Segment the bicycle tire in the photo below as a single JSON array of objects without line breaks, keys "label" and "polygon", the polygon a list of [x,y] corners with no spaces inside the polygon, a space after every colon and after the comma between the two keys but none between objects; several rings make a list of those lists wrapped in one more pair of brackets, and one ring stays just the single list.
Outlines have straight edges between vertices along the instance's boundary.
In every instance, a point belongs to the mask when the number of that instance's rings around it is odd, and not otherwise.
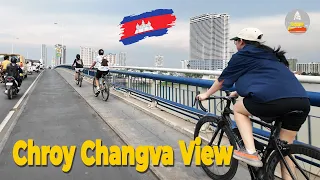
[{"label": "bicycle tire", "polygon": [[[283,157],[285,157],[289,154],[301,154],[317,160],[320,161],[320,150],[314,147],[302,144],[289,144],[288,146],[287,144],[288,150],[284,151],[285,150],[282,151]],[[280,160],[282,159],[278,151],[273,151],[273,153],[269,156],[266,167],[266,173],[267,177],[266,179],[270,180],[274,180],[274,176],[276,167]]]},{"label": "bicycle tire", "polygon": [[96,90],[95,92],[96,84],[96,80],[95,82],[96,78],[94,76],[93,81],[93,92],[95,96],[96,94]]},{"label": "bicycle tire", "polygon": [[[238,160],[237,160],[232,157],[231,159],[230,168],[226,174],[224,175],[217,175],[213,173],[209,170],[207,166],[202,163],[201,164],[202,169],[203,169],[208,176],[212,179],[216,179],[231,180],[235,175],[237,171],[238,167]],[[215,117],[211,116],[204,116],[204,117],[200,119],[196,125],[195,131],[194,134],[194,140],[197,136],[198,137],[200,130],[203,124],[210,122],[212,122],[216,124],[219,122],[219,119]],[[236,149],[237,147],[236,141],[233,134],[231,129],[227,126],[224,126],[221,128],[227,136],[231,145]],[[210,142],[207,144],[210,146],[213,144]]]},{"label": "bicycle tire", "polygon": [[82,82],[83,78],[80,72],[79,74],[79,87],[83,86],[82,85]]},{"label": "bicycle tire", "polygon": [[[109,85],[107,81],[105,80],[107,79],[104,79],[103,86],[104,86],[104,90],[102,91],[101,92],[102,97],[104,101],[107,101],[109,97],[110,90],[109,89]],[[103,92],[106,92],[106,97],[105,94]]]}]

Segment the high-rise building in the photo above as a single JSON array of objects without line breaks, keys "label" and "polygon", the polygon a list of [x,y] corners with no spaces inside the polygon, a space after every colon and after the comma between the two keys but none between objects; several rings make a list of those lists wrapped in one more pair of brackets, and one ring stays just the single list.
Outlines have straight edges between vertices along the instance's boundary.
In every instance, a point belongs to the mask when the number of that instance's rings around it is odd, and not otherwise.
[{"label": "high-rise building", "polygon": [[126,66],[126,53],[124,52],[120,52],[118,55],[118,60],[116,64],[116,65],[121,66]]},{"label": "high-rise building", "polygon": [[109,66],[113,66],[116,65],[116,54],[115,54],[110,53],[106,55],[107,61],[108,59],[108,64]]},{"label": "high-rise building", "polygon": [[156,55],[155,58],[155,66],[158,67],[163,67],[163,56],[159,55]]},{"label": "high-rise building", "polygon": [[229,33],[229,15],[225,14],[203,14],[198,16],[190,18],[190,54],[189,59],[190,65],[190,69],[198,69],[211,70],[224,69],[229,59],[228,49]]},{"label": "high-rise building", "polygon": [[297,62],[298,60],[294,58],[289,58],[287,59],[289,64],[289,69],[292,71],[296,71],[297,70],[296,65],[297,67]]},{"label": "high-rise building", "polygon": [[55,47],[55,64],[54,65],[56,66],[62,64],[63,60],[62,62],[62,48],[61,44],[56,44]]},{"label": "high-rise building", "polygon": [[44,65],[47,66],[48,65],[47,58],[47,48],[45,44],[42,44],[41,47],[41,58],[39,59],[42,59]]},{"label": "high-rise building", "polygon": [[93,62],[93,57],[96,57],[94,56],[93,56],[93,52],[92,48],[88,47],[86,47],[80,46],[80,56],[83,61],[84,66],[91,66]]},{"label": "high-rise building", "polygon": [[63,46],[62,53],[62,63],[64,64],[68,63],[65,61],[67,60],[66,55],[66,46]]}]

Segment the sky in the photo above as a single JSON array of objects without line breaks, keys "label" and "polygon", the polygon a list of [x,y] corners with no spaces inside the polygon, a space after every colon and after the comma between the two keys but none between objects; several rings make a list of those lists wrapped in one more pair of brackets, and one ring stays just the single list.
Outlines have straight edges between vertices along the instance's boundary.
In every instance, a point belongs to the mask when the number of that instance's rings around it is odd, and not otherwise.
[{"label": "sky", "polygon": [[[287,58],[297,58],[299,62],[320,62],[319,53],[320,45],[318,41],[320,37],[320,15],[319,0],[294,0],[286,1],[270,0],[266,1],[246,0],[239,1],[235,0],[222,1],[212,0],[168,0],[47,0],[43,1],[35,0],[1,0],[0,11],[0,52],[11,52],[12,45],[15,53],[20,53],[31,59],[40,59],[40,52],[41,44],[46,44],[48,48],[48,61],[52,59],[54,52],[53,45],[62,42],[67,48],[67,63],[71,63],[77,53],[80,53],[80,45],[99,49],[103,48],[106,53],[112,53],[127,52],[127,65],[136,66],[154,66],[155,55],[164,55],[164,67],[175,68],[181,68],[181,60],[189,59],[189,21],[190,17],[206,13],[226,13],[230,15],[230,38],[236,35],[242,28],[251,27],[259,28],[264,34],[264,39],[267,45],[274,47],[280,45],[287,53]],[[150,37],[133,44],[126,46],[119,42],[121,30],[119,25],[125,16],[147,12],[156,9],[172,9],[177,19],[174,27],[170,28],[167,35],[159,37]],[[308,13],[310,20],[310,27],[305,34],[298,35],[290,34],[285,28],[285,14],[295,9],[300,9]],[[231,40],[229,44],[230,49],[236,50]]]}]

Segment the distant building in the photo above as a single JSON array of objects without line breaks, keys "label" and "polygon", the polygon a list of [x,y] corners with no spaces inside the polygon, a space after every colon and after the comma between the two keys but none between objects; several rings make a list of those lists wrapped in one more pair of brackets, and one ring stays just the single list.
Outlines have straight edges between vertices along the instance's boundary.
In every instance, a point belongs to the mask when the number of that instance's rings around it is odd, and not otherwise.
[{"label": "distant building", "polygon": [[116,65],[121,66],[126,66],[126,53],[124,52],[120,52],[118,55],[118,59]]},{"label": "distant building", "polygon": [[110,53],[106,55],[108,61],[108,65],[111,66],[115,66],[116,62],[116,54],[114,54]]},{"label": "distant building", "polygon": [[296,66],[296,70],[299,72],[304,73],[302,72],[309,73],[316,73],[320,74],[320,62],[311,62],[309,63],[297,63]]},{"label": "distant building", "polygon": [[42,59],[42,63],[46,65],[47,66],[48,65],[47,58],[47,48],[45,44],[42,44],[41,47],[41,58],[39,59]]},{"label": "distant building", "polygon": [[163,67],[163,56],[159,55],[156,55],[155,58],[155,67]]},{"label": "distant building", "polygon": [[62,64],[63,61],[62,56],[62,48],[61,44],[56,44],[55,47],[55,63],[54,65],[56,66]]},{"label": "distant building", "polygon": [[298,60],[293,58],[289,58],[287,59],[289,63],[289,69],[292,71],[297,71],[297,66],[296,68]]},{"label": "distant building", "polygon": [[63,51],[62,56],[62,63],[65,64],[67,63],[66,52],[66,46],[63,46],[63,48],[62,53]]},{"label": "distant building", "polygon": [[91,66],[93,62],[93,58],[96,56],[93,56],[93,52],[92,48],[88,47],[86,47],[80,46],[80,56],[83,61],[84,66]]},{"label": "distant building", "polygon": [[229,37],[229,15],[225,14],[203,14],[198,16],[190,18],[190,55],[189,59],[190,65],[190,69],[214,70],[219,69],[224,69],[229,61],[228,47]]}]

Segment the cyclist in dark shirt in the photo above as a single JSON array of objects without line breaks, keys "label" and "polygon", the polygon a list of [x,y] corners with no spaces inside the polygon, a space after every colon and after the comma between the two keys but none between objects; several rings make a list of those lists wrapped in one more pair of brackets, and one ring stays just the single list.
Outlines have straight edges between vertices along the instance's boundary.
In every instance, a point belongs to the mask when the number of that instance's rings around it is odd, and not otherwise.
[{"label": "cyclist in dark shirt", "polygon": [[[232,57],[220,76],[206,93],[201,94],[196,97],[200,100],[205,99],[219,90],[224,87],[228,88],[232,87],[235,82],[236,91],[229,96],[241,96],[245,99],[238,100],[234,107],[234,117],[245,146],[245,150],[235,150],[233,154],[233,158],[243,161],[252,166],[261,167],[264,165],[259,158],[254,143],[252,125],[249,116],[252,115],[258,117],[274,117],[284,115],[296,109],[305,112],[299,116],[287,118],[282,120],[282,127],[279,138],[286,141],[290,144],[292,144],[298,132],[308,116],[310,109],[310,104],[308,96],[304,88],[292,72],[288,68],[289,64],[285,56],[285,51],[280,51],[280,47],[276,50],[262,44],[262,38],[263,34],[258,28],[245,28],[234,38],[232,38],[238,50]],[[292,165],[292,161],[286,157],[286,161]],[[286,171],[286,168],[282,166],[282,172]],[[282,177],[287,176],[284,173]]]},{"label": "cyclist in dark shirt", "polygon": [[77,82],[78,78],[78,73],[76,72],[83,71],[83,62],[81,58],[80,60],[80,55],[78,54],[77,53],[76,58],[73,63],[72,65],[73,67],[75,63],[76,64],[75,71],[75,79]]}]

